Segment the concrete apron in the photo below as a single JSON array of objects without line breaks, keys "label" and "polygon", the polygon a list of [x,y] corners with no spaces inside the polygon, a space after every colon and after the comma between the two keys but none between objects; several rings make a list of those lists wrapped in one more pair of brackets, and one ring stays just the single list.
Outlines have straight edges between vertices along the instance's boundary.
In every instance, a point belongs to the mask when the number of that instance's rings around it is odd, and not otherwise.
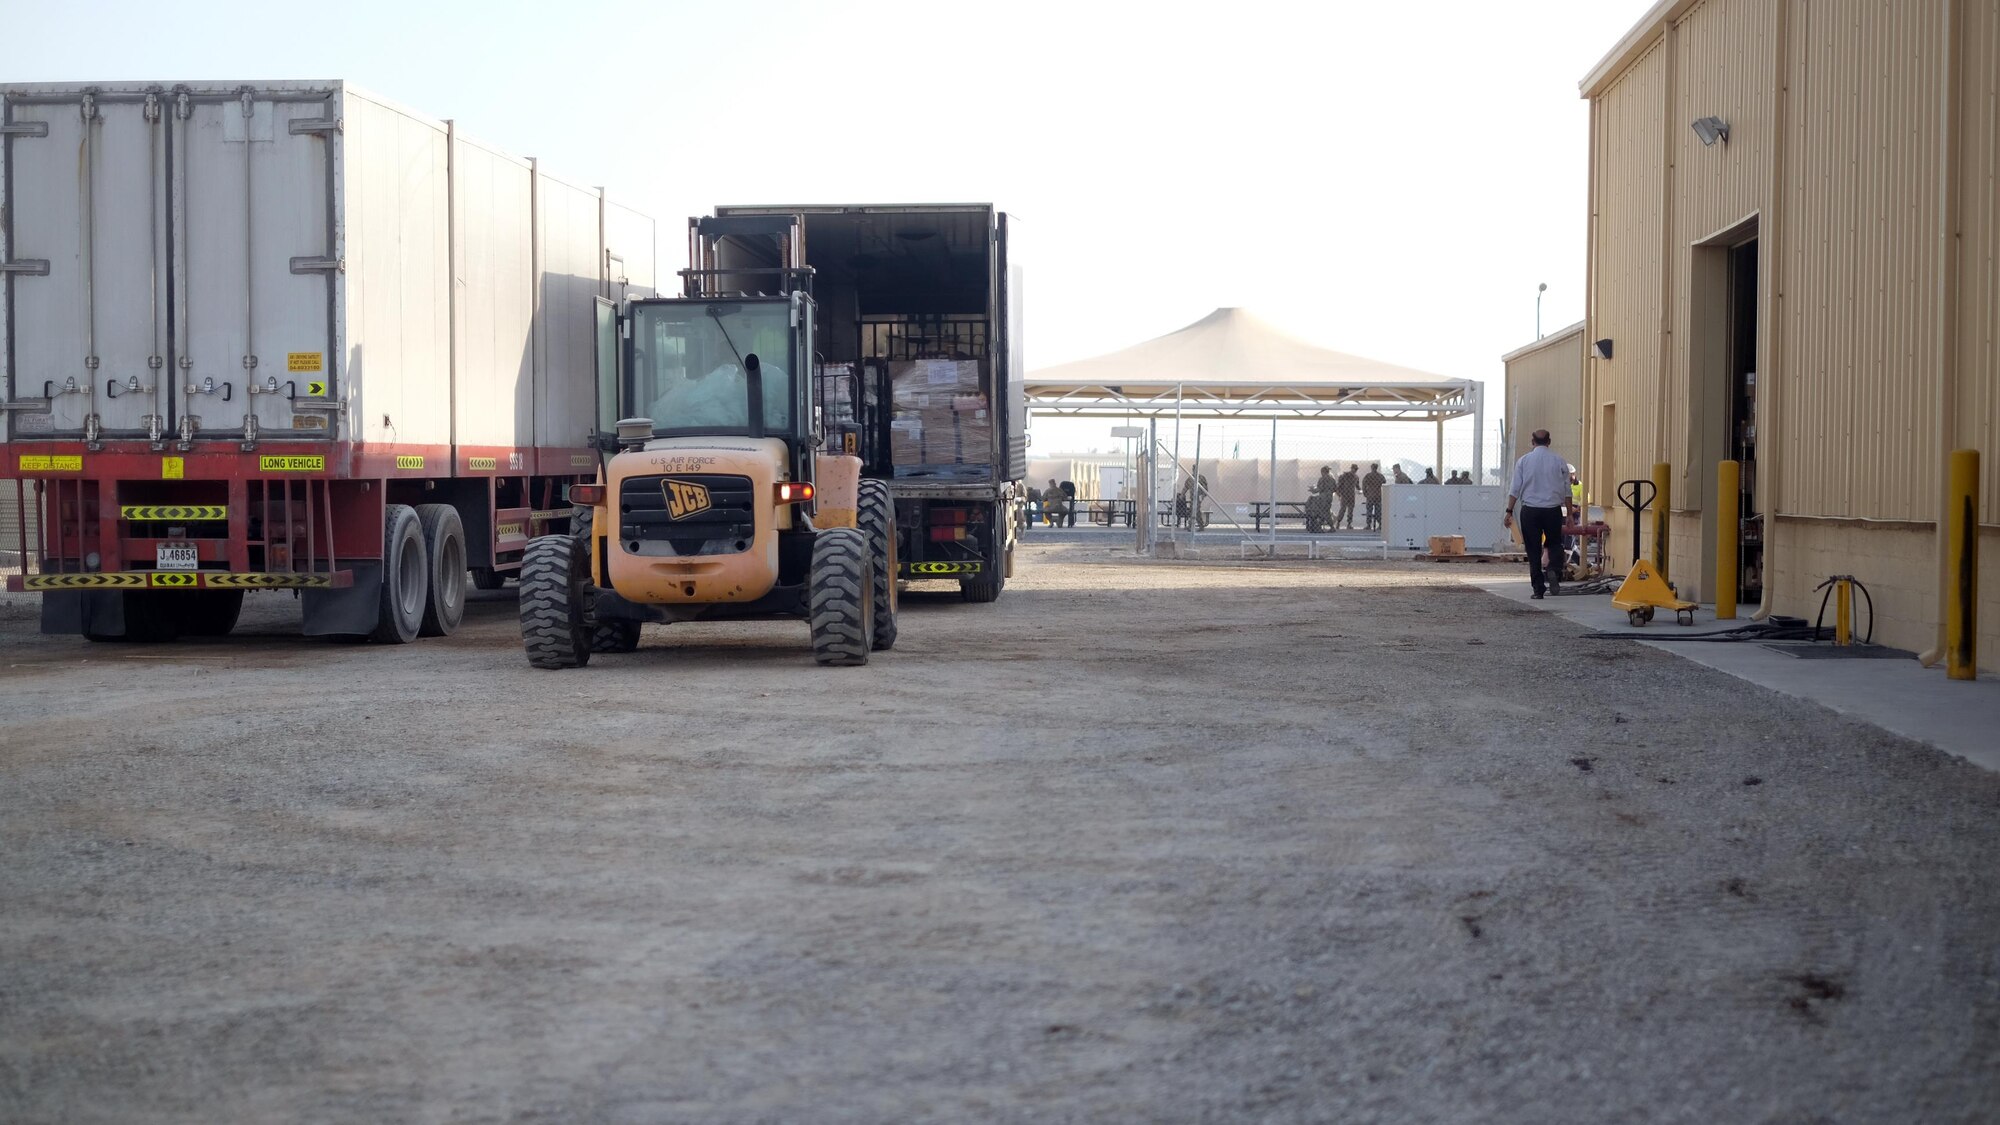
[{"label": "concrete apron", "polygon": [[[1802,659],[1766,648],[1760,643],[1660,641],[1650,638],[1720,632],[1753,622],[1744,610],[1735,621],[1717,621],[1709,605],[1696,611],[1694,626],[1678,626],[1669,611],[1661,611],[1652,623],[1638,629],[1630,626],[1625,612],[1612,607],[1609,595],[1567,595],[1534,602],[1524,566],[1504,573],[1466,574],[1462,581],[1527,607],[1554,613],[1591,631],[1619,634],[1774,691],[1819,703],[1842,715],[1856,718],[1963,758],[1986,769],[2000,772],[2000,676],[1983,673],[1976,681],[1949,681],[1941,666],[1926,670],[1913,659],[1853,658]],[[1612,645],[1618,641],[1578,640],[1578,646]]]}]

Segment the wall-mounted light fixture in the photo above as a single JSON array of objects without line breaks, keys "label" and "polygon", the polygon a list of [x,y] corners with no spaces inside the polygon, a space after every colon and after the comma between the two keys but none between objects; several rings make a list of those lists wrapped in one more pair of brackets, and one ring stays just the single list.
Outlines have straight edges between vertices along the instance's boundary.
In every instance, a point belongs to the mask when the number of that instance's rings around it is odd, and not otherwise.
[{"label": "wall-mounted light fixture", "polygon": [[1726,144],[1729,137],[1729,124],[1721,118],[1713,116],[1706,116],[1692,122],[1692,127],[1704,146],[1712,146],[1719,140]]},{"label": "wall-mounted light fixture", "polygon": [[1609,338],[1595,340],[1593,347],[1593,353],[1598,359],[1609,360],[1613,358],[1613,340]]}]

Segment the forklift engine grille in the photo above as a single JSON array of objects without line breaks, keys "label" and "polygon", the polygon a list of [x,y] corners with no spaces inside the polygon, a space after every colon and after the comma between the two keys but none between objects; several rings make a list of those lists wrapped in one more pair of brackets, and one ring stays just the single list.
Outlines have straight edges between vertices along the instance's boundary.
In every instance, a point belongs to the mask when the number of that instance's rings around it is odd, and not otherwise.
[{"label": "forklift engine grille", "polygon": [[618,496],[620,536],[626,550],[636,554],[689,556],[737,553],[748,550],[755,533],[755,508],[751,479],[741,475],[702,474],[673,474],[625,478]]}]

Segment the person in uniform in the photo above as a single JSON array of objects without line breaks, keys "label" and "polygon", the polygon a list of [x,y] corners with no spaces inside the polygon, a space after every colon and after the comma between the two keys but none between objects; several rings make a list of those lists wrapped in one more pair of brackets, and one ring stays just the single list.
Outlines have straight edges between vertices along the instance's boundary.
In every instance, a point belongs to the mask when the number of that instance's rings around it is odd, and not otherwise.
[{"label": "person in uniform", "polygon": [[1379,462],[1375,462],[1361,480],[1364,503],[1365,526],[1369,530],[1380,530],[1382,526],[1382,490],[1386,480],[1379,470]]},{"label": "person in uniform", "polygon": [[1356,498],[1360,482],[1357,464],[1351,464],[1348,470],[1340,475],[1336,480],[1336,491],[1340,501],[1340,509],[1335,521],[1336,528],[1343,525],[1351,530]]}]

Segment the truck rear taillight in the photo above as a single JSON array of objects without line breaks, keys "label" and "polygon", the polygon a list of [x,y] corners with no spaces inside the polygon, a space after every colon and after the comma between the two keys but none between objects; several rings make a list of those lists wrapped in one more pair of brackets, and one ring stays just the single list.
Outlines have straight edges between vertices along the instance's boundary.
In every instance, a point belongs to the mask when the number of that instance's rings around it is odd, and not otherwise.
[{"label": "truck rear taillight", "polygon": [[967,528],[960,526],[934,526],[929,529],[930,542],[953,542],[966,540],[968,533]]}]

